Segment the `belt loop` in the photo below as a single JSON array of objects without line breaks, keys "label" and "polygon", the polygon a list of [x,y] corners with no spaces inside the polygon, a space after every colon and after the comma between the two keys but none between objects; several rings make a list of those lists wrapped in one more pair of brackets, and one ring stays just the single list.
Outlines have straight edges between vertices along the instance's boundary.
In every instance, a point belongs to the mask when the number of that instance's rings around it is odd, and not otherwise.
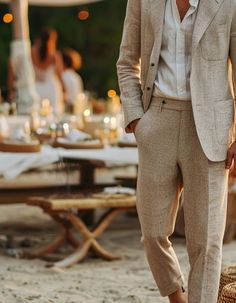
[{"label": "belt loop", "polygon": [[166,103],[165,99],[164,101],[163,99],[160,104],[159,111],[160,112],[162,112],[162,109],[163,107]]}]

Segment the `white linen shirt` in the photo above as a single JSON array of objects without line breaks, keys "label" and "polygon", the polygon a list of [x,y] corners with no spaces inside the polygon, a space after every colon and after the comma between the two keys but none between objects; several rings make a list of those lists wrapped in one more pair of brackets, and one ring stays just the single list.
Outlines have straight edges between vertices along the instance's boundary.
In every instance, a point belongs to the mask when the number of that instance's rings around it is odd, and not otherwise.
[{"label": "white linen shirt", "polygon": [[173,98],[179,100],[191,100],[190,83],[191,61],[192,38],[199,0],[189,0],[190,7],[181,23],[180,16],[176,2],[176,0],[167,0],[166,3],[161,50],[154,90],[153,96]]}]

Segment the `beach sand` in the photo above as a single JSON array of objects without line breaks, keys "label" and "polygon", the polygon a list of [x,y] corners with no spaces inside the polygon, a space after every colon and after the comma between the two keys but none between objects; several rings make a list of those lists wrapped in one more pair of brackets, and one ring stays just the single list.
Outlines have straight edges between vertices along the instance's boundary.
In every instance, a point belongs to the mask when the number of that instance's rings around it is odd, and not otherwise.
[{"label": "beach sand", "polygon": [[[22,303],[26,302],[45,303],[111,303],[115,302],[124,303],[163,303],[169,301],[165,298],[160,297],[148,267],[143,248],[140,242],[140,233],[137,217],[125,214],[116,219],[108,230],[103,235],[100,240],[106,248],[117,254],[122,256],[122,260],[109,262],[93,258],[87,258],[83,262],[68,269],[63,270],[48,268],[46,261],[36,259],[30,260],[10,257],[6,255],[5,243],[14,248],[24,245],[29,245],[33,246],[40,245],[53,238],[57,230],[57,226],[44,214],[37,208],[21,205],[13,205],[9,206],[0,206],[0,243],[2,247],[0,251],[0,303]],[[186,277],[188,272],[188,261],[184,239],[174,237],[173,241],[181,266]],[[236,262],[236,241],[224,245],[223,264],[228,265]],[[60,255],[65,255],[69,253],[69,248],[64,248]],[[10,242],[4,243],[5,235]]]}]

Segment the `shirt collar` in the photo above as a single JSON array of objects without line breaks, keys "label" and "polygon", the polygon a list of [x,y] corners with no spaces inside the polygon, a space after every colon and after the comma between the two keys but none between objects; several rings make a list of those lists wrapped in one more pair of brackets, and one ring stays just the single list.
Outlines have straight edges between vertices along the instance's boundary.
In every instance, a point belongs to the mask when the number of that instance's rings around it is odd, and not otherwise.
[{"label": "shirt collar", "polygon": [[195,8],[197,8],[198,4],[199,4],[199,0],[189,0],[190,5]]}]

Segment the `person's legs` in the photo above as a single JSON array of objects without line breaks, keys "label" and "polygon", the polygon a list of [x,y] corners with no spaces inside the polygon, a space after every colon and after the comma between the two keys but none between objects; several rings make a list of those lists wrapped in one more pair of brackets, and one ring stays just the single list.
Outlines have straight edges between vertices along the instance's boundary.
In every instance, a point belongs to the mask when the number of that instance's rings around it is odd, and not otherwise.
[{"label": "person's legs", "polygon": [[222,243],[224,231],[226,214],[227,186],[228,175],[225,166],[225,162],[212,162],[207,159],[200,145],[195,128],[192,113],[184,112],[182,119],[182,129],[190,130],[192,131],[181,132],[180,143],[180,164],[183,176],[184,192],[184,211],[187,246],[191,268],[188,283],[188,303],[216,303],[217,301],[219,283],[221,266],[222,248]]},{"label": "person's legs", "polygon": [[169,240],[169,236],[173,233],[176,216],[179,204],[179,196],[182,185],[182,180],[181,173],[177,164],[178,145],[180,121],[180,111],[161,108],[161,103],[154,99],[148,111],[138,124],[136,131],[139,153],[139,168],[137,190],[137,208],[142,230],[142,238],[146,251],[149,264],[157,285],[162,296],[170,296],[171,302],[185,302],[181,289],[184,285],[184,281],[176,255]]}]

